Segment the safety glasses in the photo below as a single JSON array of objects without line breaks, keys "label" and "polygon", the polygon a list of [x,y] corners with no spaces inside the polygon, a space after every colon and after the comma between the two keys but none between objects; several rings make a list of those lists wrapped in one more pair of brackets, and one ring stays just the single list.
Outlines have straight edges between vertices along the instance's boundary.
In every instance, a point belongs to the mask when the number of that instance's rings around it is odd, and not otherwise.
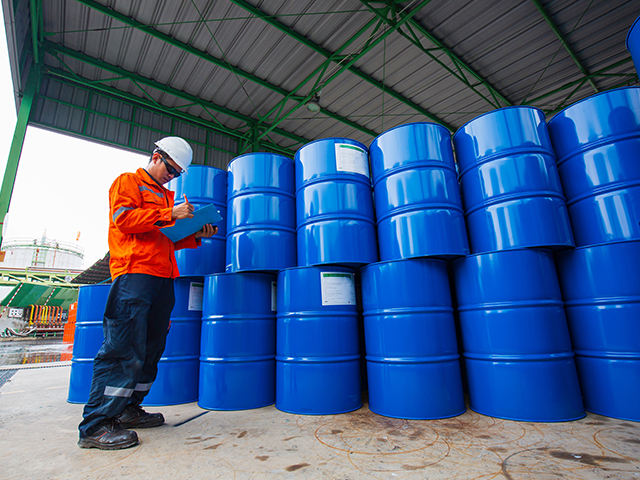
[{"label": "safety glasses", "polygon": [[171,164],[169,164],[165,158],[161,155],[160,157],[166,168],[168,173],[174,177],[172,178],[179,178],[182,173],[174,168]]}]

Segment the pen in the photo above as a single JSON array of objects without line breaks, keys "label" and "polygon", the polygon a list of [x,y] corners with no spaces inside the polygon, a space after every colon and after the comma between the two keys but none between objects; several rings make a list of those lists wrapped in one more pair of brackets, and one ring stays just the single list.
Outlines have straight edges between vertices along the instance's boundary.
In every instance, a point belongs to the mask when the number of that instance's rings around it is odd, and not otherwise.
[{"label": "pen", "polygon": [[186,203],[189,203],[187,198],[186,194],[183,194],[184,199]]}]

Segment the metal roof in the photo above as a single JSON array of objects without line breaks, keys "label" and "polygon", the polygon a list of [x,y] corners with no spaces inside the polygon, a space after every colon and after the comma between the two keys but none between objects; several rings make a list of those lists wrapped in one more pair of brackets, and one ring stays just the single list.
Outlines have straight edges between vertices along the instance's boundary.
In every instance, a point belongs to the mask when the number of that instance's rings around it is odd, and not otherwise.
[{"label": "metal roof", "polygon": [[[438,121],[452,132],[478,115],[507,105],[530,105],[540,108],[549,116],[575,101],[611,88],[640,83],[624,41],[628,30],[640,13],[640,0],[439,0],[389,1],[353,0],[154,0],[33,0],[29,2],[2,0],[18,109],[27,91],[30,71],[35,93],[29,123],[38,126],[137,151],[149,152],[155,139],[171,133],[187,138],[195,148],[195,162],[222,168],[235,156],[247,151],[274,151],[292,156],[301,145],[322,137],[348,137],[368,145],[376,135],[405,122]],[[317,93],[322,110],[314,114],[304,106]]]}]

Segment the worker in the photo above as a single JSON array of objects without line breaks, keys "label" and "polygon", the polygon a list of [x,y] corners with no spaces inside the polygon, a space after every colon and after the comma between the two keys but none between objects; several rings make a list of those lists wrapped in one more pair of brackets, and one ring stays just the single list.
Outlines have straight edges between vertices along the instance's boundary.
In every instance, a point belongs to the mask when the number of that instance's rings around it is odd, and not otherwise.
[{"label": "worker", "polygon": [[145,412],[140,405],[156,378],[159,361],[165,348],[171,314],[175,301],[173,279],[179,276],[174,250],[185,248],[197,248],[203,238],[217,234],[217,226],[205,224],[200,231],[174,243],[160,231],[162,227],[173,225],[176,220],[192,218],[194,208],[185,197],[185,203],[174,205],[174,193],[162,185],[184,173],[191,163],[193,153],[189,144],[181,137],[165,137],[158,141],[146,168],[140,168],[134,173],[124,173],[115,180],[109,191],[110,215],[108,238],[110,257],[110,270],[112,281],[103,318],[104,341],[94,360],[92,381],[89,399],[84,408],[82,421],[79,426],[79,447],[112,450],[131,447],[139,443],[138,434],[133,429],[155,427],[164,424],[163,414]]}]

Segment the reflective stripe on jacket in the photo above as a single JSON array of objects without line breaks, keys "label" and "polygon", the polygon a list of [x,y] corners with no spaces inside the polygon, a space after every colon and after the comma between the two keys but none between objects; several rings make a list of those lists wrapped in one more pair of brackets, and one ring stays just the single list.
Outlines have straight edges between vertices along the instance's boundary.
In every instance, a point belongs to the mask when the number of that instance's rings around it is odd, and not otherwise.
[{"label": "reflective stripe on jacket", "polygon": [[124,173],[115,180],[109,191],[110,207],[110,216],[108,237],[110,256],[110,270],[112,279],[127,273],[143,273],[165,278],[176,278],[179,274],[174,251],[183,248],[196,248],[199,244],[193,234],[175,244],[159,231],[161,227],[174,225],[171,215],[174,204],[174,193],[157,183],[142,167],[134,173]]}]

